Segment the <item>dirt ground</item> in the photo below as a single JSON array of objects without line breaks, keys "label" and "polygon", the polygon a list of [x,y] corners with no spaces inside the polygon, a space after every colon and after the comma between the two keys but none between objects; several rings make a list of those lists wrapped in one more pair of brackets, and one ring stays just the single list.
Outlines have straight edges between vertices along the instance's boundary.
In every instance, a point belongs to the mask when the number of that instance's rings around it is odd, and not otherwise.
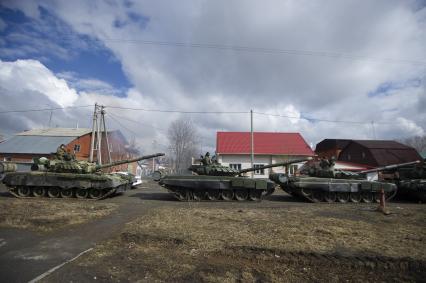
[{"label": "dirt ground", "polygon": [[103,217],[109,214],[117,208],[117,204],[102,202],[88,202],[63,200],[37,199],[18,199],[11,197],[0,198],[0,228],[11,228],[28,229],[37,232],[49,232],[67,227],[73,225],[77,225]]},{"label": "dirt ground", "polygon": [[239,206],[231,203],[225,208],[210,203],[201,205],[187,204],[180,208],[164,206],[157,208],[127,224],[120,234],[108,241],[98,244],[92,252],[64,268],[63,272],[54,274],[46,279],[47,283],[64,280],[81,281],[148,282],[288,282],[312,281],[349,282],[380,281],[412,282],[422,281],[426,273],[426,208],[422,205],[390,204],[392,215],[386,216],[375,211],[376,205],[358,204],[336,205],[302,203],[287,205],[281,202],[281,207]]}]

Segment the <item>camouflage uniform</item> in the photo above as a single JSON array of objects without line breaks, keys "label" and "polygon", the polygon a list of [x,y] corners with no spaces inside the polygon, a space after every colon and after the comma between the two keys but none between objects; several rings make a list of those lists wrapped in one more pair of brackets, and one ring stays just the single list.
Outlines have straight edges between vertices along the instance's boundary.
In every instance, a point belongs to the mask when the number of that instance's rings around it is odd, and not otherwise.
[{"label": "camouflage uniform", "polygon": [[203,158],[202,161],[203,165],[208,165],[212,164],[212,161],[210,157],[210,153],[208,151]]},{"label": "camouflage uniform", "polygon": [[62,145],[60,145],[57,149],[56,154],[56,158],[60,160],[65,160],[65,156],[68,155],[66,151],[65,146],[63,143]]}]

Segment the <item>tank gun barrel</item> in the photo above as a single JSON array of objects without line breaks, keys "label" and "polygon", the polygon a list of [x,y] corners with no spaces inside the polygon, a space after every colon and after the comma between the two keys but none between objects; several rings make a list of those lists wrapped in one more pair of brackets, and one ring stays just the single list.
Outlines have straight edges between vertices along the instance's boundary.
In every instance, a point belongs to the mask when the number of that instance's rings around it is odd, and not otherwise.
[{"label": "tank gun barrel", "polygon": [[306,158],[296,159],[290,160],[283,162],[276,163],[272,164],[249,168],[240,170],[239,173],[240,174],[241,174],[257,170],[261,170],[270,168],[282,166],[286,166],[294,163],[298,163],[308,161],[312,159],[312,157],[308,157]]},{"label": "tank gun barrel", "polygon": [[157,154],[148,155],[135,158],[127,160],[122,160],[106,164],[102,165],[97,165],[96,168],[97,170],[110,167],[116,166],[124,164],[130,163],[153,158],[166,155],[163,153],[155,153]]},{"label": "tank gun barrel", "polygon": [[390,165],[381,167],[379,167],[372,169],[361,171],[360,173],[364,174],[365,173],[378,172],[386,170],[395,169],[401,167],[418,164],[422,162],[419,160],[414,161],[405,163],[395,164]]}]

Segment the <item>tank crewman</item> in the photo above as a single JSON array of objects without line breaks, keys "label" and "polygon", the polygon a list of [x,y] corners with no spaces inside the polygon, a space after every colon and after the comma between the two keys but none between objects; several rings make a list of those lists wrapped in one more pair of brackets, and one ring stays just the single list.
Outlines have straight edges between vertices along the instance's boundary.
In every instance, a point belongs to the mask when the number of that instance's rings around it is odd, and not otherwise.
[{"label": "tank crewman", "polygon": [[333,171],[335,164],[335,158],[336,160],[335,156],[332,156],[328,161],[329,165],[329,169],[332,169]]},{"label": "tank crewman", "polygon": [[65,160],[65,156],[67,155],[66,149],[64,144],[61,144],[57,149],[56,154],[56,158],[60,160]]},{"label": "tank crewman", "polygon": [[206,152],[206,153],[202,160],[203,165],[208,165],[212,164],[212,161],[210,157],[210,153],[208,152]]},{"label": "tank crewman", "polygon": [[320,163],[319,164],[320,168],[325,170],[329,169],[330,165],[330,164],[329,160],[324,157],[321,157]]},{"label": "tank crewman", "polygon": [[68,161],[72,161],[76,160],[76,158],[75,154],[68,149],[65,156],[65,160]]}]

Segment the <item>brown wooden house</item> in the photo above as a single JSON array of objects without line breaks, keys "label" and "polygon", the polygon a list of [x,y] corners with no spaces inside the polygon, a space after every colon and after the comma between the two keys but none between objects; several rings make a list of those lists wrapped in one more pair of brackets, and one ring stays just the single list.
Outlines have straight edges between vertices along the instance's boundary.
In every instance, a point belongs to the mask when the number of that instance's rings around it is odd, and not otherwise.
[{"label": "brown wooden house", "polygon": [[377,167],[420,160],[423,159],[418,152],[413,148],[395,141],[387,140],[351,140],[344,149],[341,150],[338,160],[348,162]]}]

